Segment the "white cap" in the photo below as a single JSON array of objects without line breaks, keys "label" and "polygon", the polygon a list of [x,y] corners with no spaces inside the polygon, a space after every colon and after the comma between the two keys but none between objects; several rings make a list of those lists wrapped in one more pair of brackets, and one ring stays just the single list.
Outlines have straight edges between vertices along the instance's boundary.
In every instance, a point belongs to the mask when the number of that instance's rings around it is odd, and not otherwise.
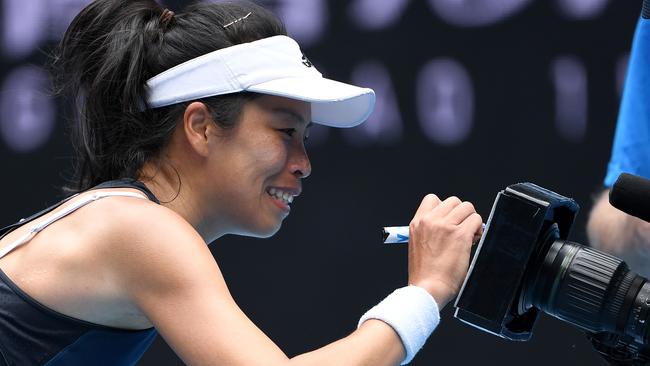
[{"label": "white cap", "polygon": [[375,95],[372,89],[359,87],[324,78],[303,54],[295,41],[287,36],[274,36],[251,42],[232,46],[203,55],[183,63],[165,71],[148,80],[148,107],[155,108],[208,97],[246,91],[279,96],[312,103],[312,122],[334,127],[353,127],[365,121],[373,110],[375,102]]}]

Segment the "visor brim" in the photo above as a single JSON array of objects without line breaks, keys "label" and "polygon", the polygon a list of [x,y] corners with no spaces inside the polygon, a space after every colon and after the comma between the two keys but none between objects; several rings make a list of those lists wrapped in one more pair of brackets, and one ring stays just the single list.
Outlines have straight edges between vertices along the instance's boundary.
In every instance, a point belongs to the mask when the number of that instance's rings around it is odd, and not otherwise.
[{"label": "visor brim", "polygon": [[311,103],[312,109],[312,122],[332,127],[345,128],[357,126],[363,122],[370,116],[375,104],[375,92],[371,89],[363,88],[325,78],[294,77],[290,78],[277,79],[262,83],[246,88],[247,91],[284,97]]}]

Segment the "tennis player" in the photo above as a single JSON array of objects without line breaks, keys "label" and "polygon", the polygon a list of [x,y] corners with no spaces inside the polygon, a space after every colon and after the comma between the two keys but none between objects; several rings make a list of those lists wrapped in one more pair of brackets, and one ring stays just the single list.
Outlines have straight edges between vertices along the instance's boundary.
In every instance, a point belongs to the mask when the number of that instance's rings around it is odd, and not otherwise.
[{"label": "tennis player", "polygon": [[66,200],[0,231],[0,365],[134,365],[158,333],[187,365],[393,365],[409,363],[439,322],[439,311],[457,293],[467,269],[472,240],[483,222],[471,204],[454,197],[442,201],[432,194],[423,199],[410,224],[409,281],[362,316],[356,330],[346,337],[319,349],[289,359],[237,306],[207,245],[226,234],[268,237],[279,231],[312,168],[304,146],[312,122],[333,127],[353,127],[365,121],[374,108],[374,91],[323,78],[272,12],[248,2],[197,4],[176,15],[151,0],[97,0],[88,5],[73,21],[63,39],[54,62],[61,87],[77,110],[73,138],[76,154],[75,194]]}]

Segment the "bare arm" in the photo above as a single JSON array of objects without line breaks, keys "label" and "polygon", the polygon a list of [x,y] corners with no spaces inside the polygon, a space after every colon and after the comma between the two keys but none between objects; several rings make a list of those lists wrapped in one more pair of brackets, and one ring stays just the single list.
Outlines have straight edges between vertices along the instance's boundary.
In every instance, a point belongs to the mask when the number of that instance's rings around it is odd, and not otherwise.
[{"label": "bare arm", "polygon": [[618,210],[610,204],[608,199],[609,189],[598,196],[589,218],[587,229],[590,245],[597,249],[610,253],[626,261],[631,269],[646,277],[650,277],[650,224],[642,220]]},{"label": "bare arm", "polygon": [[[347,337],[321,348],[290,359],[259,329],[241,311],[230,294],[218,267],[204,242],[189,225],[171,213],[156,208],[155,212],[139,213],[138,217],[147,217],[146,222],[133,229],[122,248],[114,250],[112,261],[121,286],[128,291],[128,295],[155,326],[168,343],[185,363],[191,365],[379,365],[398,365],[404,358],[405,352],[399,337],[389,325],[377,320],[369,320]],[[454,294],[467,267],[472,237],[482,221],[473,212],[473,207],[454,199],[435,211],[440,202],[434,195],[425,200],[411,226],[421,243],[413,246],[418,252],[410,255],[410,282],[426,288],[443,307]]]}]

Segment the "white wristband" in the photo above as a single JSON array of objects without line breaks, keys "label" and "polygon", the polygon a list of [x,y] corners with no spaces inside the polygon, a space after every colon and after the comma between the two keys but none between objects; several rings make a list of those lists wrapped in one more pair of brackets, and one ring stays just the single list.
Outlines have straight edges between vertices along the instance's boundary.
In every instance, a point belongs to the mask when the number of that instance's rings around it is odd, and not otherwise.
[{"label": "white wristband", "polygon": [[364,314],[359,321],[358,327],[368,319],[378,319],[390,325],[400,337],[406,352],[406,356],[401,365],[408,364],[413,358],[439,323],[440,317],[438,305],[430,294],[421,287],[410,285],[396,290],[379,303]]}]

